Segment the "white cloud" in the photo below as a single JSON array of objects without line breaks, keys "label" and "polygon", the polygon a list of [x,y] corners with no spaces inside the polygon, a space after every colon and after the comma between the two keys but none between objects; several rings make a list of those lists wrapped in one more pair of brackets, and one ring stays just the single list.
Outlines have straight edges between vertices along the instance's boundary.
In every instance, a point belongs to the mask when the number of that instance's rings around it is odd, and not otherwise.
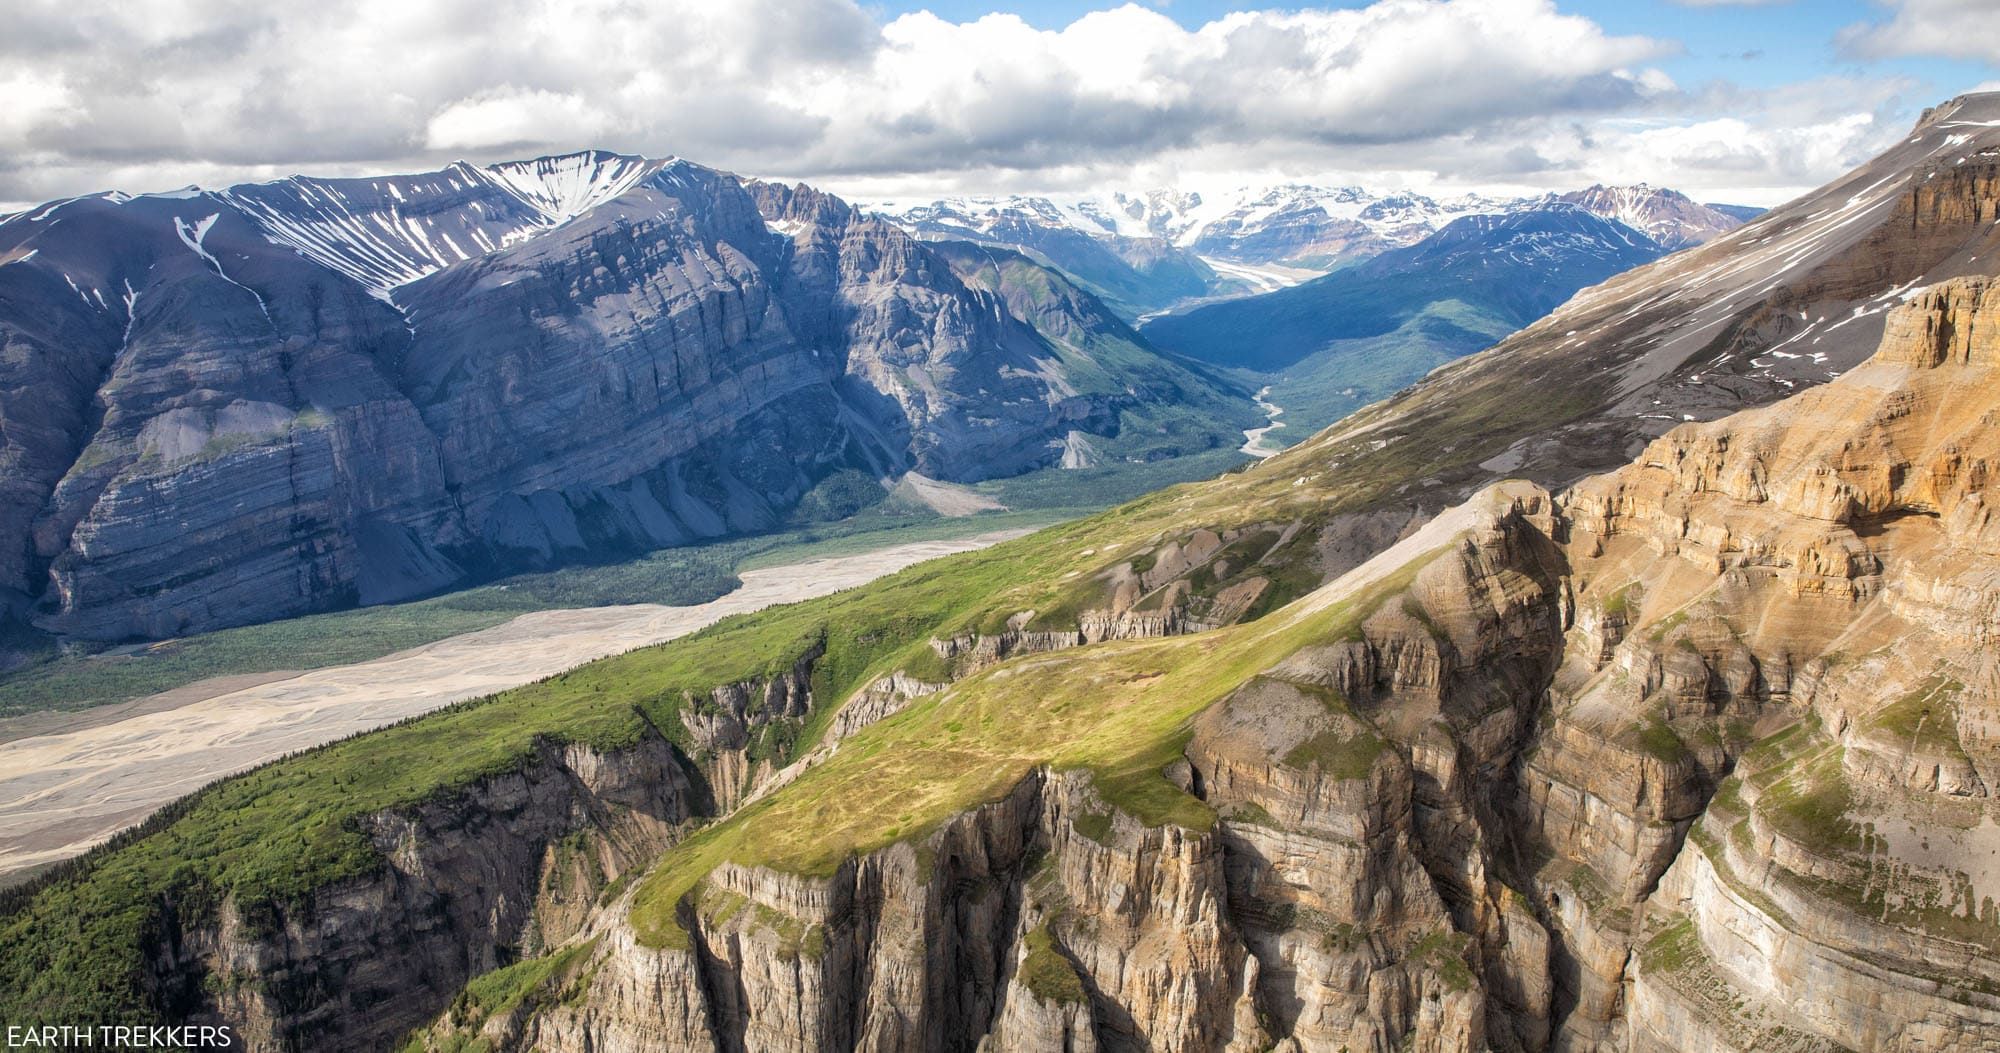
[{"label": "white cloud", "polygon": [[812,152],[819,165],[835,172],[867,173],[944,162],[982,161],[1028,167],[1199,143],[1227,143],[1248,147],[1290,142],[1326,144],[1413,141],[1472,125],[1533,114],[1607,112],[1631,106],[1663,88],[1663,74],[1634,67],[1664,50],[1649,39],[1609,37],[1588,20],[1558,14],[1544,0],[1384,0],[1361,10],[1237,13],[1193,31],[1136,5],[1088,15],[1059,31],[1038,31],[1009,15],[956,25],[927,14],[904,16],[884,28],[882,47],[866,73],[831,85],[828,133]]},{"label": "white cloud", "polygon": [[61,79],[32,69],[13,69],[0,74],[0,98],[6,101],[0,108],[0,141],[16,141],[26,139],[44,127],[80,118],[81,112],[76,96]]},{"label": "white cloud", "polygon": [[1936,56],[2000,63],[2000,8],[1994,0],[1886,0],[1894,12],[1888,20],[1859,23],[1843,30],[1837,39],[1844,51],[1861,58],[1878,58],[1898,56]]},{"label": "white cloud", "polygon": [[1650,182],[1672,186],[1704,199],[1768,205],[1777,203],[1852,169],[1906,135],[1913,117],[1902,110],[1915,85],[1895,79],[1823,78],[1770,90],[1750,91],[1715,85],[1655,115],[1601,120],[1580,137],[1576,129],[1548,127],[1526,138],[1548,161],[1551,170],[1611,183]]},{"label": "white cloud", "polygon": [[615,126],[614,118],[576,94],[506,87],[452,103],[428,120],[423,143],[431,149],[450,151],[465,150],[477,151],[603,136]]},{"label": "white cloud", "polygon": [[1734,111],[1748,130],[1702,127],[1713,115],[1651,63],[1675,50],[1673,43],[1611,33],[1544,0],[1382,0],[1357,10],[1239,12],[1192,30],[1137,4],[1087,15],[1058,30],[1041,30],[1007,14],[956,24],[922,12],[879,24],[853,0],[259,0],[161,0],[141,12],[105,8],[77,15],[70,0],[19,0],[0,48],[0,200],[28,201],[116,185],[129,190],[264,177],[290,169],[343,175],[590,147],[682,156],[737,171],[812,179],[837,188],[1046,188],[1164,175],[1193,178],[1231,172],[1396,174],[1435,182],[1510,181],[1574,183],[1621,166],[1622,149],[1669,165],[1668,172],[1732,173],[1737,186],[1808,185],[1834,173],[1801,168],[1798,155],[1752,112]]}]

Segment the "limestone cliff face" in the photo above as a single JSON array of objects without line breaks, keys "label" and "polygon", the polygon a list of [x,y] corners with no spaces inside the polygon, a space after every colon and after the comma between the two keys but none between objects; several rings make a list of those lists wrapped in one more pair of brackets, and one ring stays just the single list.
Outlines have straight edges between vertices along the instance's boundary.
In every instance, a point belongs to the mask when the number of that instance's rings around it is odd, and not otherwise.
[{"label": "limestone cliff face", "polygon": [[671,740],[650,726],[631,745],[605,749],[544,742],[514,770],[490,776],[447,798],[367,816],[360,831],[383,863],[371,873],[282,902],[169,903],[142,980],[149,999],[175,1018],[230,1023],[254,1049],[385,1049],[449,1005],[469,980],[523,957],[531,958],[603,933],[606,913],[632,878],[701,822],[733,809],[774,775],[770,760],[795,738],[813,707],[810,679],[823,650],[809,647],[793,668],[765,678],[728,684],[689,704]]},{"label": "limestone cliff face", "polygon": [[[1004,800],[956,819],[921,846],[904,845],[854,861],[826,879],[808,879],[731,867],[715,872],[687,909],[692,943],[686,950],[646,951],[615,927],[591,982],[572,1005],[545,1005],[516,1048],[596,1048],[629,1036],[675,1036],[654,1048],[726,1049],[1089,1050],[1151,1043],[1162,1049],[1262,1048],[1255,1013],[1236,1013],[1256,967],[1228,918],[1222,844],[1216,836],[1139,827],[1107,808],[1081,779],[1038,774]],[[686,1028],[690,1015],[713,1023],[707,1030]],[[673,998],[656,997],[664,973]],[[1121,1007],[1109,1017],[1098,1006]]]},{"label": "limestone cliff face", "polygon": [[211,909],[189,904],[171,908],[144,977],[155,998],[179,1017],[230,1022],[252,1048],[382,1048],[440,1010],[466,981],[524,952],[564,943],[593,916],[606,885],[675,842],[693,814],[696,796],[674,748],[655,736],[622,751],[600,753],[576,747],[546,746],[517,773],[494,777],[450,798],[374,817],[364,833],[385,861],[376,873],[314,892],[302,902],[244,907],[231,900]]},{"label": "limestone cliff face", "polygon": [[[679,903],[686,947],[640,945],[619,902],[593,919],[566,976],[503,1016],[439,1020],[425,1040],[443,1046],[472,1032],[507,1049],[1816,1050],[1991,1050],[2000,1046],[1999,684],[1983,647],[2000,612],[2000,533],[1988,511],[1992,466],[2000,460],[1995,283],[1962,279],[1917,293],[1890,315],[1879,354],[1841,379],[1770,408],[1667,432],[1629,466],[1554,497],[1518,484],[1484,496],[1448,545],[1418,563],[1349,638],[1314,642],[1254,676],[1196,717],[1170,777],[1215,812],[1212,828],[1148,827],[1109,802],[1085,772],[1045,770],[926,834],[849,860],[824,877],[720,865]],[[1026,651],[1087,646],[1079,635],[1035,636],[1016,625],[1007,636],[937,644],[959,677]],[[1221,537],[1184,539],[1155,563],[1164,581],[1228,547]]]},{"label": "limestone cliff face", "polygon": [[[1075,432],[1115,434],[1121,407],[1165,402],[1178,393],[1131,387],[1166,361],[1144,348],[1086,379],[996,294],[968,286],[932,248],[819,192],[756,185],[688,163],[583,154],[527,166],[468,167],[384,180],[295,180],[179,196],[82,198],[19,214],[0,226],[0,389],[0,602],[52,631],[96,639],[169,636],[347,604],[396,601],[497,572],[773,528],[817,481],[840,469],[969,480],[1057,463]],[[1040,307],[1069,332],[1116,324],[1085,296]],[[1206,389],[1225,415],[1245,400]]]},{"label": "limestone cliff face", "polygon": [[[501,1048],[1259,1050],[1273,1048],[1482,1049],[1493,1027],[1515,1028],[1497,1007],[1522,1005],[1545,1014],[1549,999],[1548,936],[1516,896],[1489,889],[1483,782],[1499,773],[1540,697],[1533,685],[1553,668],[1561,614],[1544,497],[1495,517],[1420,574],[1409,605],[1385,604],[1359,641],[1307,649],[1242,687],[1198,720],[1177,777],[1218,811],[1212,830],[1145,826],[1105,799],[1084,772],[1035,771],[1004,798],[951,819],[930,835],[850,860],[822,878],[722,864],[681,903],[685,947],[647,948],[634,939],[620,903],[601,916],[563,979],[512,1014],[439,1020],[428,1041],[447,1043],[472,1032]],[[1406,753],[1379,729],[1389,723],[1426,746]],[[1360,716],[1347,716],[1331,697],[1354,699]]]},{"label": "limestone cliff face", "polygon": [[[1546,801],[1560,863],[1596,875],[1597,896],[1578,896],[1566,913],[1596,952],[1580,959],[1574,1032],[1649,1050],[1700,1044],[1749,1049],[1779,1041],[1867,1049],[1992,1049],[2000,1030],[2000,869],[1989,788],[1997,769],[1993,668],[1985,652],[1994,610],[1994,534],[1986,507],[1995,457],[1993,381],[2000,350],[1988,328],[1997,306],[1991,281],[1956,280],[1919,293],[1890,316],[1878,355],[1837,382],[1762,411],[1668,433],[1631,468],[1581,485],[1570,498],[1580,611],[1595,609],[1593,638],[1557,676],[1553,719],[1576,730],[1538,763]],[[1646,778],[1619,788],[1587,774],[1621,738]],[[1593,838],[1575,820],[1590,814]]]},{"label": "limestone cliff face", "polygon": [[[996,632],[934,641],[931,673],[891,672],[844,702],[824,748],[867,747],[875,724],[919,696],[934,706],[1031,663],[1088,665],[1116,647],[1174,648],[1280,629],[1341,605],[1346,628],[1285,639],[1182,727],[1155,792],[1188,794],[1211,820],[1147,825],[1129,793],[1079,768],[1030,768],[988,802],[924,821],[915,833],[803,875],[676,851],[693,822],[731,812],[747,824],[814,759],[774,772],[810,713],[814,660],[689,701],[681,724],[607,753],[554,745],[454,797],[366,821],[383,867],[290,904],[172,904],[143,976],[151,998],[175,1019],[231,1022],[265,1046],[373,1049],[417,1029],[420,1046],[511,1049],[1638,1050],[1990,1050],[2000,1032],[1999,685],[1984,650],[2000,607],[2000,534],[1987,509],[1999,444],[1994,282],[1962,279],[1917,292],[1891,314],[1879,354],[1839,380],[1769,408],[1668,431],[1627,466],[1554,496],[1522,482],[1491,489],[1355,571],[1239,629],[1205,633],[1187,617],[1204,590],[1264,574],[1268,551],[1312,537],[1304,524],[1274,523],[1155,539],[1074,595],[1112,599],[1106,625],[1178,611],[1185,640],[1116,643],[1021,612]],[[658,860],[701,863],[668,902],[679,938],[641,937],[630,883]],[[851,802],[889,825],[915,821],[912,801]]]}]

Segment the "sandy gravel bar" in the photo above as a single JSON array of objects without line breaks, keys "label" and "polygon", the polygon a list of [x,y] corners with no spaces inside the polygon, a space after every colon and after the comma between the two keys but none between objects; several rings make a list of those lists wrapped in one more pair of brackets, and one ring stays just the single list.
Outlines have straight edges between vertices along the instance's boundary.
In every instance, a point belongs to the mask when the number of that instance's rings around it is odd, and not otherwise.
[{"label": "sandy gravel bar", "polygon": [[0,876],[75,855],[169,802],[214,780],[275,758],[470,698],[527,683],[605,656],[686,635],[727,616],[828,594],[859,585],[928,559],[987,546],[1027,532],[1019,530],[919,543],[742,572],[742,587],[714,601],[694,606],[634,605],[532,612],[496,626],[361,663],[332,667],[218,693],[181,689],[177,697],[123,703],[121,719],[0,743]]}]

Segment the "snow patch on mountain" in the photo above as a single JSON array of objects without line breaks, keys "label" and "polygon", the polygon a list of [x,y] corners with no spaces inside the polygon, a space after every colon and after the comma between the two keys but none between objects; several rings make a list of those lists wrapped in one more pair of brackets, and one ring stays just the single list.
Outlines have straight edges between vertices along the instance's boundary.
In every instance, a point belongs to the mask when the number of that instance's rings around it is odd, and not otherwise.
[{"label": "snow patch on mountain", "polygon": [[267,183],[239,185],[213,195],[243,212],[268,239],[358,281],[380,300],[391,301],[391,291],[460,261],[480,257],[543,234],[616,198],[672,163],[598,151],[586,152],[478,167],[460,161],[436,173],[379,178],[325,179],[298,176]]},{"label": "snow patch on mountain", "polygon": [[491,165],[480,171],[541,212],[552,225],[568,221],[620,195],[666,163],[600,151],[587,152]]}]

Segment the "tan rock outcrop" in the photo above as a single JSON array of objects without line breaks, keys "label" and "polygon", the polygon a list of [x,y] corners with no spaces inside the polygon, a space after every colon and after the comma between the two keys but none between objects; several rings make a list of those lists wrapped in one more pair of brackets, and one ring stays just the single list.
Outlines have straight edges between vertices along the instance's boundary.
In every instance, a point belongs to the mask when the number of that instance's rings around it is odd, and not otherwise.
[{"label": "tan rock outcrop", "polygon": [[[1627,467],[1554,497],[1528,485],[1500,485],[1442,518],[1446,540],[1279,613],[1347,605],[1346,629],[1292,647],[1196,715],[1166,776],[1214,812],[1213,827],[1143,824],[1083,771],[1037,769],[1003,797],[814,876],[721,863],[679,903],[687,950],[638,947],[619,903],[569,928],[578,979],[508,1015],[464,1021],[499,1049],[1233,1050],[1993,1050],[2000,1042],[2000,669],[1983,650],[2000,608],[2000,561],[1986,495],[2000,449],[1989,284],[1959,280],[1919,294],[1894,312],[1881,354],[1842,379],[1767,409],[1668,431]],[[1029,633],[1025,615],[1001,633],[938,643],[955,677],[1058,650],[1090,662],[1089,633]],[[1228,567],[1235,535],[1162,541],[1152,593],[1128,563],[1130,613],[1144,595],[1182,597],[1190,566]],[[888,707],[954,688],[889,676],[858,696],[851,735]]]}]

